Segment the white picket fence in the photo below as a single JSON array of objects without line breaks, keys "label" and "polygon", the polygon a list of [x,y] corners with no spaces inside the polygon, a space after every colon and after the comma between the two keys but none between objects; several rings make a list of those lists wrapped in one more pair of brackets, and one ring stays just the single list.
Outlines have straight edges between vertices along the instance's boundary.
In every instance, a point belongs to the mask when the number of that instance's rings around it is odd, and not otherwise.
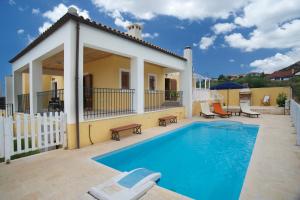
[{"label": "white picket fence", "polygon": [[0,158],[4,157],[6,162],[10,160],[13,155],[24,153],[32,151],[39,150],[46,151],[57,145],[64,145],[65,138],[66,122],[66,116],[63,112],[59,113],[55,112],[56,113],[45,113],[41,116],[40,114],[35,115],[21,114],[23,115],[17,114],[14,119],[12,116],[8,117],[0,117]]},{"label": "white picket fence", "polygon": [[297,136],[297,145],[300,145],[300,106],[296,101],[292,100],[291,101],[291,105],[290,103],[291,109],[290,107],[291,113],[291,117],[295,127]]}]

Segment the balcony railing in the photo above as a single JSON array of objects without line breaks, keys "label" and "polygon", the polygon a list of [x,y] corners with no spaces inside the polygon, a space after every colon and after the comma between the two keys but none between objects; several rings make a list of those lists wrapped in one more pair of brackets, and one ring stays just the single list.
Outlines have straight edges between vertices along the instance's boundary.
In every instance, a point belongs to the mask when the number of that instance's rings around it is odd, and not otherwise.
[{"label": "balcony railing", "polygon": [[64,111],[64,90],[62,89],[56,89],[58,90],[54,90],[39,92],[37,92],[37,111],[38,113],[49,112],[57,112]]},{"label": "balcony railing", "polygon": [[144,107],[146,112],[148,111],[152,111],[164,109],[174,107],[181,107],[182,105],[182,96],[183,92],[181,91],[172,91],[152,90],[145,90],[144,103],[145,104]]},{"label": "balcony railing", "polygon": [[29,94],[21,94],[17,96],[18,104],[17,111],[23,113],[29,113],[30,111],[30,98]]},{"label": "balcony railing", "polygon": [[122,115],[134,113],[133,99],[135,91],[134,89],[123,89],[103,88],[84,88],[84,118],[87,119],[107,117]]}]

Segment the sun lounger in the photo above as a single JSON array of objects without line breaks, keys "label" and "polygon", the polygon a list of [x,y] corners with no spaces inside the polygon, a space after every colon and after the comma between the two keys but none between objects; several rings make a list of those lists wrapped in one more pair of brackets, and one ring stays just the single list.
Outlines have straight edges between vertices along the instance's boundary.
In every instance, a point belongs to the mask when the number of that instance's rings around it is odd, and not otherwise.
[{"label": "sun lounger", "polygon": [[264,96],[264,98],[262,100],[262,104],[265,106],[269,106],[270,104],[270,96],[266,96],[268,95]]},{"label": "sun lounger", "polygon": [[259,117],[260,113],[258,113],[253,111],[252,112],[248,103],[240,103],[241,113],[245,114],[249,117],[255,116],[253,117]]},{"label": "sun lounger", "polygon": [[203,116],[207,118],[214,118],[215,116],[215,114],[210,111],[209,104],[206,102],[202,102],[204,103],[200,103],[201,107],[200,117],[201,116]]},{"label": "sun lounger", "polygon": [[220,104],[221,103],[213,103],[214,113],[220,116],[221,117],[228,117],[232,116],[232,113],[230,112],[225,112],[222,108]]},{"label": "sun lounger", "polygon": [[125,172],[111,179],[104,183],[92,188],[87,193],[95,199],[102,200],[134,200],[138,199],[146,193],[150,188],[154,186],[156,181],[161,177],[161,173],[154,172],[144,168],[139,168],[129,172]]}]

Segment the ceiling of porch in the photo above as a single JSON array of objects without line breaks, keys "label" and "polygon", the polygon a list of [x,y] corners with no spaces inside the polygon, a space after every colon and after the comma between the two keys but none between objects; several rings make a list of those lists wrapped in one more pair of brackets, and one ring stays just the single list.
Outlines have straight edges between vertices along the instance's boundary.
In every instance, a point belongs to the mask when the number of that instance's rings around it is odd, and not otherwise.
[{"label": "ceiling of porch", "polygon": [[[62,51],[44,60],[43,61],[42,63],[44,70],[63,70],[64,58],[64,51]],[[84,64],[87,63],[100,59],[108,57],[112,55],[111,53],[106,52],[90,48],[84,47]]]}]

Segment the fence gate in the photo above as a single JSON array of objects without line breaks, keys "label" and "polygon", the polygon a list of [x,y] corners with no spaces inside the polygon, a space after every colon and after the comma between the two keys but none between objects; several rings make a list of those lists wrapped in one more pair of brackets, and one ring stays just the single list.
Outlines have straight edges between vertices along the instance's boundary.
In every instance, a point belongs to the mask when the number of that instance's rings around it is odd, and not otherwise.
[{"label": "fence gate", "polygon": [[4,117],[0,116],[0,158],[4,158],[6,162],[9,162],[12,156],[19,155],[35,151],[40,151],[38,152],[46,151],[60,147],[65,145],[66,123],[66,115],[62,112],[56,112],[54,113],[43,113],[43,115],[38,114],[36,115],[22,114],[18,114],[13,118],[12,116],[8,117]]}]

